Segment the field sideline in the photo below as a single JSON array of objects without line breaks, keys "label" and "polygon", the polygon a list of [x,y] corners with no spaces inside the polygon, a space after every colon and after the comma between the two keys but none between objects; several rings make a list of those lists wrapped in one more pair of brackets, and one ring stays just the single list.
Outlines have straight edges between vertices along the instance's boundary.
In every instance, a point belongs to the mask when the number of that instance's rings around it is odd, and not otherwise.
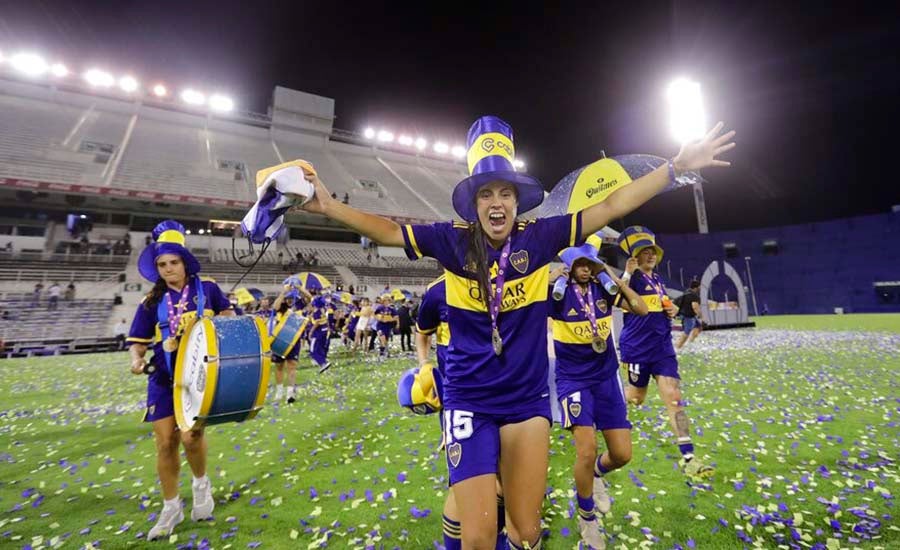
[{"label": "field sideline", "polygon": [[[758,328],[704,333],[679,359],[698,453],[718,467],[710,482],[691,485],[677,470],[678,453],[659,398],[652,389],[644,406],[632,410],[634,458],[627,467],[608,476],[615,503],[604,521],[610,548],[899,548],[900,528],[893,505],[900,490],[900,315],[756,317]],[[339,355],[339,365],[322,375],[310,368],[299,371],[299,402],[266,407],[256,420],[243,424],[227,424],[209,429],[211,476],[217,501],[214,522],[180,524],[170,541],[153,543],[160,547],[201,548],[434,548],[441,543],[440,519],[447,478],[443,457],[436,452],[439,440],[436,417],[417,417],[396,406],[396,380],[412,359],[373,364]],[[0,548],[152,548],[143,538],[161,507],[155,471],[155,452],[149,424],[140,424],[146,381],[128,373],[126,353],[0,360]],[[544,549],[578,548],[571,466],[575,452],[567,432],[553,426]],[[182,496],[190,507],[190,479],[186,464],[182,471]]]}]

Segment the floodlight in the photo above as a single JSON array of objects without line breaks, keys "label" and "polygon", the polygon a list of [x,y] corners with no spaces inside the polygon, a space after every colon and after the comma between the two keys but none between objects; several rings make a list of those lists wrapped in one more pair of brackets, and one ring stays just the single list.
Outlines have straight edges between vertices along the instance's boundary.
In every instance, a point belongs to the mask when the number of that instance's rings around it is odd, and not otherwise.
[{"label": "floodlight", "polygon": [[158,97],[164,97],[167,95],[168,91],[164,85],[160,84],[156,84],[153,88],[153,93]]},{"label": "floodlight", "polygon": [[134,91],[138,88],[138,82],[134,77],[130,76],[124,76],[119,79],[119,87],[128,94]]},{"label": "floodlight", "polygon": [[378,141],[383,142],[394,142],[394,134],[387,130],[382,130],[378,132],[377,137]]},{"label": "floodlight", "polygon": [[110,74],[99,69],[91,69],[84,73],[84,78],[91,86],[109,88],[115,83],[114,77]]},{"label": "floodlight", "polygon": [[465,156],[466,154],[466,148],[460,145],[457,145],[452,148],[451,152],[454,157],[461,158]]},{"label": "floodlight", "polygon": [[366,139],[374,139],[376,135],[376,133],[374,129],[370,127],[368,127],[364,130],[363,134]]},{"label": "floodlight", "polygon": [[419,151],[424,150],[427,146],[427,140],[424,138],[420,137],[415,140],[415,146]]},{"label": "floodlight", "polygon": [[445,143],[441,142],[438,142],[434,144],[433,150],[437,153],[442,154],[446,154],[449,150],[449,146]]},{"label": "floodlight", "polygon": [[680,143],[692,141],[702,138],[706,131],[706,120],[699,83],[683,78],[678,78],[667,87],[666,97],[669,104],[670,116],[670,129],[673,137]]},{"label": "floodlight", "polygon": [[52,75],[58,78],[63,78],[69,74],[69,70],[64,64],[60,63],[56,63],[50,66],[50,71]]},{"label": "floodlight", "polygon": [[206,101],[205,95],[200,92],[189,88],[182,91],[181,96],[182,100],[186,103],[193,105],[203,105]]},{"label": "floodlight", "polygon": [[519,159],[515,159],[513,163],[515,168],[518,170],[522,170],[525,168],[525,164],[523,160]]},{"label": "floodlight", "polygon": [[233,99],[222,95],[216,95],[210,96],[209,104],[211,109],[216,111],[225,112],[232,111],[234,107]]},{"label": "floodlight", "polygon": [[46,61],[40,56],[36,54],[28,52],[21,52],[15,54],[10,58],[10,62],[14,69],[28,76],[33,77],[40,76],[47,72],[48,68]]},{"label": "floodlight", "polygon": [[401,135],[398,139],[398,143],[405,146],[412,146],[413,144],[413,138],[409,136],[405,135]]}]

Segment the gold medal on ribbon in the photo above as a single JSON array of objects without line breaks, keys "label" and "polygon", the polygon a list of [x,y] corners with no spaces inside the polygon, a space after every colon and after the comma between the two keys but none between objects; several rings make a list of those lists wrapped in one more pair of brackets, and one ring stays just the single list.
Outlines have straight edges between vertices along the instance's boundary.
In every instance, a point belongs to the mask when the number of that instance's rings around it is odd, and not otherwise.
[{"label": "gold medal on ribbon", "polygon": [[598,334],[592,337],[592,347],[595,352],[599,354],[604,353],[607,349],[607,340]]},{"label": "gold medal on ribbon", "polygon": [[492,343],[494,352],[498,356],[502,354],[503,348],[503,341],[500,335],[498,328],[493,328],[492,333]]},{"label": "gold medal on ribbon", "polygon": [[171,353],[175,352],[178,348],[178,342],[177,338],[170,336],[163,341],[163,348],[165,352]]}]

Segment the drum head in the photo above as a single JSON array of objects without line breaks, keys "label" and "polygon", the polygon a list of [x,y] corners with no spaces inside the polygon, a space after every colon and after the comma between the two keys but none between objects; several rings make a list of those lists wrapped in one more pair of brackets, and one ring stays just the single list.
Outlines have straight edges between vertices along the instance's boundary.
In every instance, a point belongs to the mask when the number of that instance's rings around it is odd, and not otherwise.
[{"label": "drum head", "polygon": [[174,405],[177,423],[181,430],[197,429],[203,427],[203,422],[197,420],[205,400],[210,402],[212,398],[207,391],[209,387],[214,387],[207,378],[210,358],[215,361],[217,356],[215,330],[208,319],[202,319],[185,331],[188,337],[183,337],[178,353],[174,384]]}]

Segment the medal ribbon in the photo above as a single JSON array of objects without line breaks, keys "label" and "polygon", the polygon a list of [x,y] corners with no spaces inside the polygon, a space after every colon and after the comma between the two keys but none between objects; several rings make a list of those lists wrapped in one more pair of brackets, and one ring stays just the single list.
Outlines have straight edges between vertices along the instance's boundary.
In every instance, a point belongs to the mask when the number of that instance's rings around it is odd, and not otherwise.
[{"label": "medal ribbon", "polygon": [[581,292],[576,286],[573,291],[583,311],[585,312],[589,319],[592,333],[594,337],[597,337],[599,333],[597,324],[596,315],[594,309],[594,301],[590,281],[587,286],[587,290],[588,304],[586,305]]},{"label": "medal ribbon", "polygon": [[176,316],[171,297],[171,296],[167,290],[166,296],[167,316],[169,327],[169,333],[171,337],[177,337],[177,331],[182,317],[187,308],[188,297],[190,286],[189,284],[185,284],[178,303],[179,312]]},{"label": "medal ribbon", "polygon": [[511,234],[507,239],[502,250],[498,266],[498,272],[495,281],[495,290],[491,300],[489,312],[491,320],[492,331],[498,331],[498,326],[497,322],[501,306],[503,293],[503,288],[505,281],[505,274],[509,261],[509,253],[511,245]]}]

